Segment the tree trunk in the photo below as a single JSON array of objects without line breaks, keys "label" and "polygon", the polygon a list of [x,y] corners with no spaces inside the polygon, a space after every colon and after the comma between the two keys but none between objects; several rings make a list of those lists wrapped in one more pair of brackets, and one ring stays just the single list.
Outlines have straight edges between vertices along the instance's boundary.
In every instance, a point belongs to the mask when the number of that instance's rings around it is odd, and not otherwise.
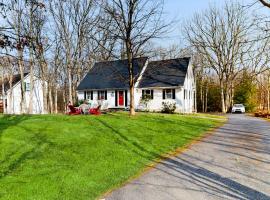
[{"label": "tree trunk", "polygon": [[2,77],[1,80],[2,78],[2,99],[3,109],[3,113],[6,113],[6,109],[5,98],[6,94],[5,96],[5,88],[4,81],[5,83],[4,78],[4,66],[2,66],[2,75],[1,73]]},{"label": "tree trunk", "polygon": [[33,114],[33,99],[34,85],[34,81],[33,66],[33,59],[31,57],[33,56],[30,56],[30,92],[29,101],[28,110],[28,114]]},{"label": "tree trunk", "polygon": [[220,91],[221,103],[221,107],[222,113],[226,113],[225,101],[224,94],[224,86],[222,80],[220,82]]},{"label": "tree trunk", "polygon": [[69,100],[72,105],[74,103],[73,100],[72,90],[73,92],[72,87],[72,74],[70,66],[69,65],[68,72],[68,87],[69,91],[68,96],[69,94]]},{"label": "tree trunk", "polygon": [[52,88],[50,84],[49,87],[49,106],[50,108],[49,109],[51,114],[53,111],[53,103],[52,92]]},{"label": "tree trunk", "polygon": [[208,84],[206,83],[205,97],[205,111],[203,112],[207,113],[208,111]]},{"label": "tree trunk", "polygon": [[43,79],[42,80],[42,84],[43,98],[43,113],[46,114],[48,113],[48,89],[46,81]]},{"label": "tree trunk", "polygon": [[132,42],[128,41],[126,43],[128,63],[129,76],[129,80],[130,96],[130,115],[133,116],[137,113],[135,113],[135,109],[134,92],[134,85],[135,87],[134,79],[133,75],[134,75],[133,67],[132,52],[131,47],[131,43]]},{"label": "tree trunk", "polygon": [[21,95],[20,110],[21,114],[25,114],[26,112],[26,105],[25,94],[25,90],[24,73],[23,58],[23,54],[22,50],[18,50],[19,58],[18,63],[20,72],[21,82]]},{"label": "tree trunk", "polygon": [[75,82],[72,87],[72,91],[73,103],[76,103],[78,100],[76,92],[77,83]]},{"label": "tree trunk", "polygon": [[270,109],[270,91],[268,88],[267,90],[267,110],[269,113]]},{"label": "tree trunk", "polygon": [[201,80],[200,89],[200,96],[201,104],[201,108],[202,110],[200,111],[204,112],[204,100],[203,87],[203,83]]},{"label": "tree trunk", "polygon": [[55,87],[54,101],[54,111],[57,115],[58,111],[58,96],[57,87]]},{"label": "tree trunk", "polygon": [[31,41],[30,42],[29,52],[30,60],[30,92],[29,101],[28,110],[28,114],[33,114],[33,101],[34,83],[33,60],[33,40],[32,36],[33,26],[33,2],[31,2],[30,12],[30,16],[29,33],[29,37]]},{"label": "tree trunk", "polygon": [[194,108],[196,110],[194,110],[196,114],[198,112],[197,107],[197,89],[194,93]]},{"label": "tree trunk", "polygon": [[231,94],[230,108],[232,108],[234,104],[234,84],[232,80],[231,84],[231,88],[230,93],[231,93],[230,96]]},{"label": "tree trunk", "polygon": [[[8,104],[10,109],[8,111],[9,114],[14,114],[13,99],[13,90],[10,90],[8,96],[9,94],[9,100]],[[9,88],[12,88],[13,86],[12,82],[13,84],[13,74],[10,74],[9,77]]]},{"label": "tree trunk", "polygon": [[68,112],[67,111],[67,107],[66,96],[66,82],[64,85],[63,94],[62,92],[63,96],[64,108],[64,113]]},{"label": "tree trunk", "polygon": [[47,74],[48,74],[47,71],[48,67],[47,69],[47,63],[43,62],[41,58],[40,59],[39,63],[40,61],[41,73],[42,84],[43,98],[43,113],[46,114],[48,113],[48,89]]},{"label": "tree trunk", "polygon": [[134,103],[135,105],[134,98],[134,85],[132,86],[130,86],[130,115],[133,116],[137,113],[135,113],[135,108]]},{"label": "tree trunk", "polygon": [[268,76],[267,85],[267,111],[270,112],[270,76]]},{"label": "tree trunk", "polygon": [[231,102],[230,101],[230,97],[229,90],[230,89],[226,88],[225,93],[225,112],[227,113]]}]

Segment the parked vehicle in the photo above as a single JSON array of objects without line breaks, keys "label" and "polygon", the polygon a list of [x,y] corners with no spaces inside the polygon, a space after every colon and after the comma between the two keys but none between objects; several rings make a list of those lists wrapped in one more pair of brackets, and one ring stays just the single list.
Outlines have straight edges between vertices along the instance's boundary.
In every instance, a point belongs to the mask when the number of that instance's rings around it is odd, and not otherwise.
[{"label": "parked vehicle", "polygon": [[232,113],[245,113],[245,106],[242,104],[236,104],[234,105],[233,105],[232,109]]}]

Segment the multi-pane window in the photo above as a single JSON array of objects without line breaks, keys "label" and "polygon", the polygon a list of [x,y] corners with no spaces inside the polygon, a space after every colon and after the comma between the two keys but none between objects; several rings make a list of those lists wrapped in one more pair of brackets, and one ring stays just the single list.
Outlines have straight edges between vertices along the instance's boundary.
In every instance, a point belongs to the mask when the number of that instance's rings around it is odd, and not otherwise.
[{"label": "multi-pane window", "polygon": [[107,100],[107,91],[98,91],[98,100]]},{"label": "multi-pane window", "polygon": [[163,99],[175,99],[175,89],[166,89],[164,90],[163,91]]},{"label": "multi-pane window", "polygon": [[150,99],[153,99],[154,97],[154,91],[152,90],[142,90],[142,98],[144,99],[148,99],[146,98]]},{"label": "multi-pane window", "polygon": [[87,91],[86,94],[86,99],[89,100],[93,100],[93,92],[91,91]]},{"label": "multi-pane window", "polygon": [[87,100],[93,100],[93,91],[85,91],[84,94],[84,99]]}]

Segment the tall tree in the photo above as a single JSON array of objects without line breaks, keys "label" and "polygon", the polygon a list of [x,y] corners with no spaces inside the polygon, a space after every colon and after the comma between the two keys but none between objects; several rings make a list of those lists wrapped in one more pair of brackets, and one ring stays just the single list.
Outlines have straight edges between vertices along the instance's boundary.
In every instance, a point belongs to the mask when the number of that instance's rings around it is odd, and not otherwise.
[{"label": "tall tree", "polygon": [[246,12],[241,5],[227,2],[225,6],[222,10],[215,7],[211,7],[206,11],[201,14],[196,14],[193,19],[186,24],[184,30],[186,36],[191,45],[196,49],[196,51],[204,57],[205,66],[209,66],[215,72],[219,79],[221,106],[222,112],[226,113],[233,102],[233,90],[234,86],[233,84],[236,77],[243,69],[241,62],[251,47],[251,44],[247,43],[248,38],[251,30],[252,24]]},{"label": "tall tree", "polygon": [[117,27],[118,31],[110,31],[111,38],[119,40],[121,44],[123,44],[125,51],[125,55],[127,59],[128,63],[129,80],[130,98],[130,115],[135,115],[134,97],[135,75],[134,77],[133,59],[139,56],[141,51],[147,43],[151,40],[160,36],[165,31],[169,24],[165,24],[162,20],[163,10],[163,0],[108,0],[104,5],[104,10],[111,18],[115,23]]},{"label": "tall tree", "polygon": [[76,88],[78,84],[81,80],[84,74],[88,69],[91,65],[89,57],[92,53],[88,51],[90,49],[89,46],[90,41],[88,40],[91,30],[96,23],[97,18],[98,14],[96,4],[94,0],[79,0],[81,1],[73,0],[60,1],[58,0],[50,0],[50,11],[54,24],[53,28],[54,32],[60,40],[62,47],[62,56],[64,57],[65,73],[67,77],[68,89],[68,99],[71,103],[75,103],[76,98]]}]

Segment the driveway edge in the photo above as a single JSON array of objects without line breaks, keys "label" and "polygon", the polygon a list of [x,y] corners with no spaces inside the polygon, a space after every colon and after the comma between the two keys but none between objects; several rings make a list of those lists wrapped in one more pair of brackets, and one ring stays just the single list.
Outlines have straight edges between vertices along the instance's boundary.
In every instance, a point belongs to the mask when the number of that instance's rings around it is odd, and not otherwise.
[{"label": "driveway edge", "polygon": [[154,160],[143,169],[139,172],[133,176],[128,179],[128,180],[112,189],[106,192],[98,198],[96,199],[99,200],[106,200],[106,197],[116,190],[125,186],[133,181],[138,178],[142,176],[150,171],[163,161],[167,159],[172,158],[183,153],[189,149],[194,145],[199,143],[206,138],[212,135],[215,131],[221,127],[228,121],[228,117],[226,116],[227,117],[223,120],[220,120],[220,124],[219,124],[215,127],[211,128],[204,134],[196,139],[192,140],[189,144],[187,144],[182,147],[180,147],[173,151],[161,155],[159,159]]}]

